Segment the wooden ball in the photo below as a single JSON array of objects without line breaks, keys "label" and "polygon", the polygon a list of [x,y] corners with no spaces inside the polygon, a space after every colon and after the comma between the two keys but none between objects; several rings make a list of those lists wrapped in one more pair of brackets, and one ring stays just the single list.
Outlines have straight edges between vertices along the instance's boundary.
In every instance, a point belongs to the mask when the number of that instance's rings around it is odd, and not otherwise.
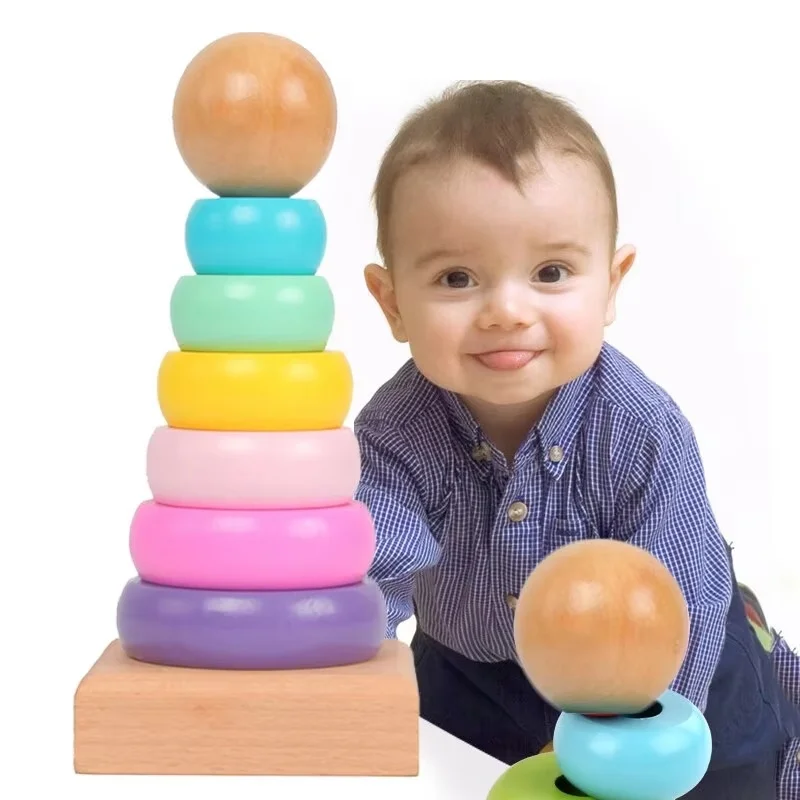
[{"label": "wooden ball", "polygon": [[554,551],[531,573],[521,591],[515,612],[514,633],[519,662],[531,683],[545,700],[562,711],[590,714],[634,714],[650,707],[670,685],[680,669],[688,647],[689,627],[688,608],[677,581],[662,563],[648,551],[622,542],[601,539],[577,542]]},{"label": "wooden ball", "polygon": [[333,144],[337,121],[337,103],[329,76],[312,54],[292,40],[268,33],[237,33],[220,38],[201,50],[187,66],[176,89],[173,107],[173,129],[178,149],[187,166],[197,179],[218,196],[291,196],[308,184],[325,163]]}]

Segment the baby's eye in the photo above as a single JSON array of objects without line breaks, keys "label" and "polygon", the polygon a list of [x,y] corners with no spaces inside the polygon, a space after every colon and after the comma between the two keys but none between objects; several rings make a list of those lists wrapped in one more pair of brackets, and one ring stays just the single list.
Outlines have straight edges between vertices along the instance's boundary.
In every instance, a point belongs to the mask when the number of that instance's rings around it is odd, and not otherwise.
[{"label": "baby's eye", "polygon": [[440,279],[440,282],[448,288],[465,288],[469,286],[470,278],[466,272],[462,270],[452,270],[443,275]]},{"label": "baby's eye", "polygon": [[545,266],[537,273],[539,281],[546,283],[553,283],[558,282],[560,277],[567,277],[568,271],[564,266],[557,264],[550,264]]}]

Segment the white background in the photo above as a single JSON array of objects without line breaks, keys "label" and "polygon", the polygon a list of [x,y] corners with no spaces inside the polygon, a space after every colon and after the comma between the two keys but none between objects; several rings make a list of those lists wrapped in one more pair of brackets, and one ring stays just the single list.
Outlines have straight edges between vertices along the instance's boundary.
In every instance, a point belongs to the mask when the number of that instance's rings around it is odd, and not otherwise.
[{"label": "white background", "polygon": [[[171,102],[180,73],[198,50],[220,35],[240,30],[267,30],[294,38],[312,51],[330,73],[339,99],[339,132],[328,164],[301,195],[318,198],[327,216],[330,242],[322,269],[337,297],[336,329],[329,346],[345,350],[357,379],[352,416],[407,357],[407,349],[394,344],[362,281],[362,268],[374,255],[374,220],[369,198],[377,161],[406,112],[458,78],[517,78],[565,95],[590,119],[610,151],[620,194],[621,240],[638,246],[638,262],[621,291],[619,319],[608,336],[681,402],[698,434],[718,521],[735,547],[739,577],[757,588],[772,623],[800,645],[800,584],[797,553],[798,444],[797,395],[800,143],[797,42],[787,3],[736,4],[678,3],[650,4],[521,2],[519,6],[495,0],[470,14],[461,3],[178,2],[11,4],[0,13],[0,135],[3,183],[0,249],[2,276],[2,484],[2,672],[5,679],[0,783],[50,784],[86,797],[106,795],[111,787],[70,777],[73,688],[115,633],[115,605],[132,568],[126,544],[133,509],[147,496],[144,449],[154,427],[161,424],[154,379],[163,354],[174,347],[168,309],[172,286],[190,269],[183,247],[183,224],[192,201],[208,195],[184,167],[171,136]],[[146,789],[154,797],[171,797],[177,783],[157,780]],[[196,796],[216,796],[220,783],[191,783]],[[135,785],[121,780],[112,791],[133,798]]]}]

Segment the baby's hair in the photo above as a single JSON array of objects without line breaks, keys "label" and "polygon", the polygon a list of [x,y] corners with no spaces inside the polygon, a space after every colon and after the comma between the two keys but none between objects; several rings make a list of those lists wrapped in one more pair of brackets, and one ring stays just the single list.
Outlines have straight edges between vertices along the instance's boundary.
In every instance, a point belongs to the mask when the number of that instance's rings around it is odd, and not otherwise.
[{"label": "baby's hair", "polygon": [[474,159],[493,168],[519,188],[525,176],[524,166],[535,163],[542,149],[575,155],[585,159],[596,167],[605,186],[610,203],[612,248],[617,239],[618,215],[615,181],[609,158],[594,129],[569,102],[553,94],[520,82],[507,80],[458,82],[407,116],[383,156],[373,190],[373,197],[377,218],[377,247],[385,263],[390,262],[389,221],[393,193],[396,182],[411,167],[424,163],[445,162],[454,158],[465,157]]}]

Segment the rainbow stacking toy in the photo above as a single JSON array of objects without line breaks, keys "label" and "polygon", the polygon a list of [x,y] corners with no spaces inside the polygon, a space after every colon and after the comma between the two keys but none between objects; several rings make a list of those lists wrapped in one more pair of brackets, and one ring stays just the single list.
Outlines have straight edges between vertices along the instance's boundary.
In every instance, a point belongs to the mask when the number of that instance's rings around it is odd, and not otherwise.
[{"label": "rainbow stacking toy", "polygon": [[563,800],[580,797],[596,800],[677,800],[696,786],[704,776],[711,758],[711,734],[704,717],[694,705],[668,688],[681,668],[688,644],[689,616],[679,585],[660,561],[643,549],[619,541],[599,539],[572,543],[553,552],[531,573],[520,594],[515,614],[514,631],[518,659],[532,685],[551,706],[561,711],[550,748],[508,767],[491,789],[486,800]]},{"label": "rainbow stacking toy", "polygon": [[376,548],[373,521],[366,508],[352,499],[360,473],[360,453],[353,431],[343,426],[352,399],[352,375],[345,354],[326,350],[334,319],[334,300],[326,279],[317,274],[326,246],[326,221],[317,201],[295,197],[321,169],[332,148],[337,122],[336,99],[328,76],[310,52],[286,38],[263,33],[224,36],[199,52],[182,75],[175,96],[172,121],[179,152],[192,173],[215,196],[194,202],[185,225],[186,250],[194,273],[178,279],[169,310],[178,349],[164,356],[158,375],[158,400],[167,425],[155,429],[147,450],[147,479],[153,496],[136,509],[130,531],[130,551],[138,576],[125,585],[117,609],[118,636],[81,682],[75,697],[75,770],[88,773],[363,775],[416,775],[418,768],[418,695],[410,648],[385,638],[386,610],[380,589],[366,576]]}]

